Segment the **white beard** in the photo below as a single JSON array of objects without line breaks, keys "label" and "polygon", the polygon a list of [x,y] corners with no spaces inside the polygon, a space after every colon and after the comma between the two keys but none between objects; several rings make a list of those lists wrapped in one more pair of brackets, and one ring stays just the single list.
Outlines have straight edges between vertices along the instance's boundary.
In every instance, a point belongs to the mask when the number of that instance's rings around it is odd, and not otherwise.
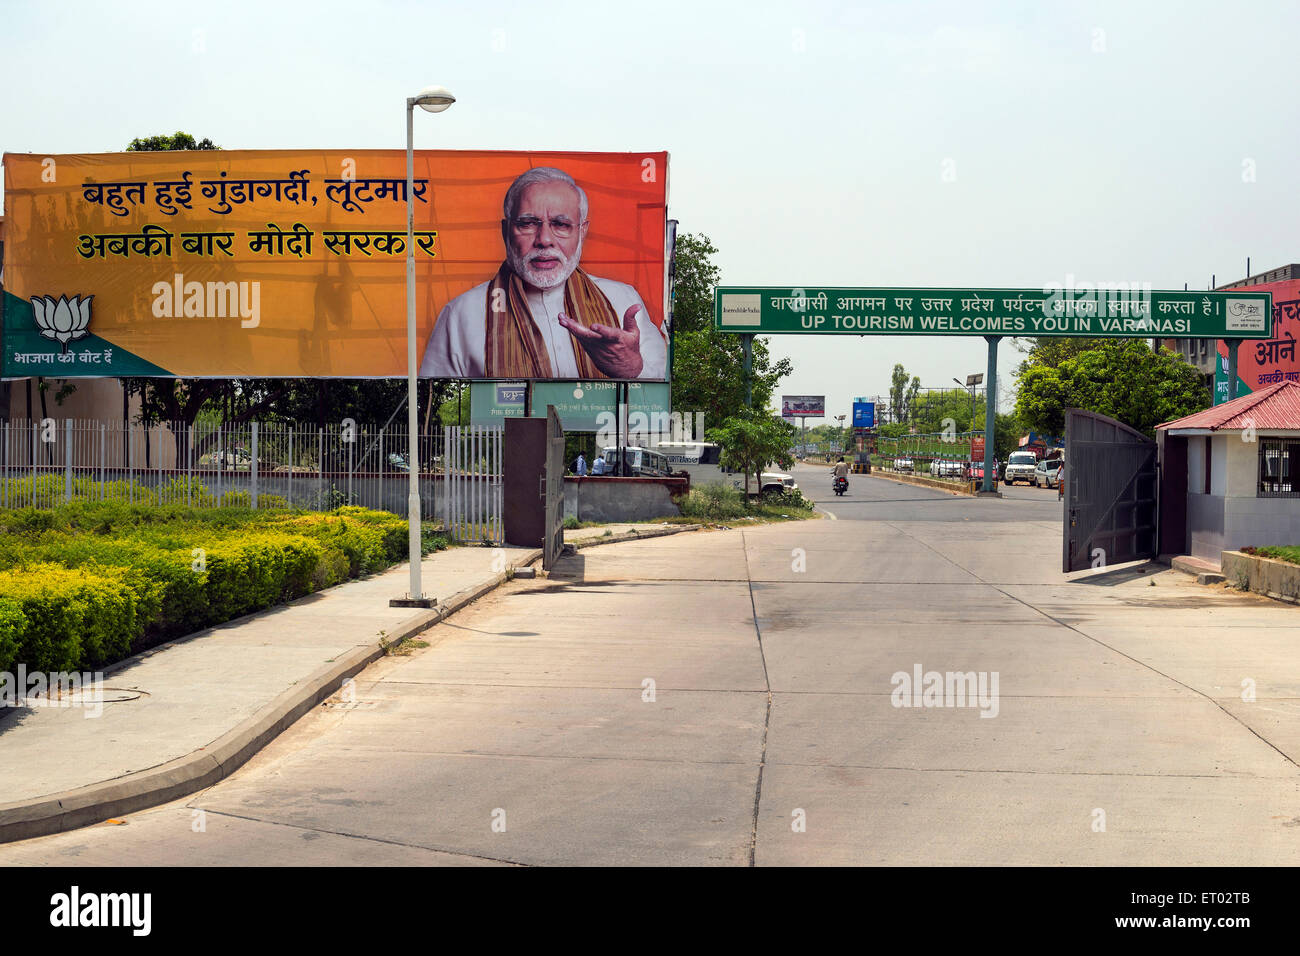
[{"label": "white beard", "polygon": [[[540,290],[547,290],[564,284],[579,265],[582,249],[582,240],[580,239],[571,257],[564,257],[558,249],[533,251],[521,257],[512,249],[507,249],[507,262],[511,269],[529,285]],[[532,260],[539,257],[559,257],[563,263],[561,269],[543,272],[531,268]]]}]

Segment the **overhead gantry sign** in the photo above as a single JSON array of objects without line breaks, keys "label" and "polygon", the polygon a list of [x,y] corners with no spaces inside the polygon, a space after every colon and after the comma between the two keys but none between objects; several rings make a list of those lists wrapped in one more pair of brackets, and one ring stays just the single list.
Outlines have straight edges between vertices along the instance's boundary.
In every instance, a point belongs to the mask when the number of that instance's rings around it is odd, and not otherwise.
[{"label": "overhead gantry sign", "polygon": [[[1149,338],[1166,337],[1224,339],[1229,343],[1230,381],[1235,383],[1237,347],[1241,339],[1269,339],[1273,333],[1271,293],[1236,290],[1215,292],[1157,291],[1139,287],[1100,288],[1050,287],[1043,289],[753,287],[718,286],[715,290],[715,328],[744,336],[747,383],[749,378],[752,335],[772,334],[817,334],[983,336],[988,343],[987,393],[997,396],[997,344],[1003,336]],[[984,491],[993,491],[993,441],[986,442]],[[986,435],[993,435],[996,400],[986,403]]]}]

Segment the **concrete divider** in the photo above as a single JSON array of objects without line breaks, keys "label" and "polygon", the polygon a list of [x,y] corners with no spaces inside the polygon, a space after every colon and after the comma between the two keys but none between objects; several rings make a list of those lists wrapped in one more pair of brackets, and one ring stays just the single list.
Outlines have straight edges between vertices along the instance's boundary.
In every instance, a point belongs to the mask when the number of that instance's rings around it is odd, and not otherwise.
[{"label": "concrete divider", "polygon": [[972,496],[967,483],[963,482],[956,482],[940,479],[887,471],[877,469],[872,472],[873,476],[924,487],[928,487],[946,491],[957,495]]},{"label": "concrete divider", "polygon": [[1239,551],[1223,551],[1222,556],[1222,573],[1227,582],[1243,590],[1249,590],[1279,600],[1295,604],[1300,602],[1300,566],[1289,562],[1249,554]]},{"label": "concrete divider", "polygon": [[564,515],[578,520],[605,523],[626,523],[681,515],[675,500],[689,492],[689,478],[663,478],[590,476],[584,477],[566,476],[564,486]]}]

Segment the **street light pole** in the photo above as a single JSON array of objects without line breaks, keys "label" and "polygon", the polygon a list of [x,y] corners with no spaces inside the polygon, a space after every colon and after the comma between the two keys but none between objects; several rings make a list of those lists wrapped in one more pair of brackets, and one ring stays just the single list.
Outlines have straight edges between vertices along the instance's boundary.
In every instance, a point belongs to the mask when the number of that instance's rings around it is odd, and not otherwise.
[{"label": "street light pole", "polygon": [[416,321],[415,306],[416,301],[413,223],[414,219],[414,199],[413,110],[416,105],[429,112],[442,112],[455,102],[454,96],[442,86],[427,87],[414,97],[406,98],[406,200],[407,204],[406,275],[408,386],[408,433],[409,437],[408,554],[410,565],[409,595],[405,600],[392,599],[390,605],[428,607],[433,601],[424,597],[421,576],[421,510],[419,480]]}]

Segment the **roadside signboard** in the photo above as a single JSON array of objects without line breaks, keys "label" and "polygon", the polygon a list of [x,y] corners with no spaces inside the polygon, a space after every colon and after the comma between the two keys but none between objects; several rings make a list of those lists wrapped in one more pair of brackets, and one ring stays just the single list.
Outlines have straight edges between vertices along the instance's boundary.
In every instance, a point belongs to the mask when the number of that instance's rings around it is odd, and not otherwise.
[{"label": "roadside signboard", "polygon": [[1270,339],[1274,317],[1270,293],[1239,290],[1203,292],[1138,289],[1082,289],[1051,287],[1043,289],[830,288],[742,287],[722,286],[715,288],[715,328],[734,333],[887,334],[950,336],[1052,336],[1141,338],[1157,337]]},{"label": "roadside signboard", "polygon": [[853,402],[853,427],[874,427],[875,404],[868,402]]},{"label": "roadside signboard", "polygon": [[[552,341],[537,330],[532,315],[542,289],[562,291],[569,317],[582,327],[638,324],[642,364],[636,379],[666,382],[666,250],[667,153],[599,153],[519,151],[415,151],[412,194],[408,197],[404,150],[298,149],[4,155],[5,264],[1,371],[6,376],[324,377],[389,378],[407,375],[406,271],[408,198],[412,207],[417,353],[420,377],[507,381],[617,378],[615,365],[568,334]],[[535,204],[558,183],[565,199],[547,215],[556,239],[551,255],[537,257],[531,243],[543,226]]]},{"label": "roadside signboard", "polygon": [[972,437],[971,454],[972,460],[981,461],[985,458],[985,437],[981,434]]},{"label": "roadside signboard", "polygon": [[781,415],[786,418],[825,417],[825,396],[791,395],[786,395],[782,397]]},{"label": "roadside signboard", "polygon": [[[544,418],[548,406],[554,406],[565,431],[594,432],[612,425],[616,413],[617,383],[606,381],[536,382],[532,384],[532,417]],[[470,388],[471,424],[477,426],[499,425],[504,418],[525,417],[526,382],[473,382]],[[653,430],[654,423],[667,420],[670,401],[668,383],[628,383],[629,426],[635,428],[638,415],[645,416],[646,430]]]}]

